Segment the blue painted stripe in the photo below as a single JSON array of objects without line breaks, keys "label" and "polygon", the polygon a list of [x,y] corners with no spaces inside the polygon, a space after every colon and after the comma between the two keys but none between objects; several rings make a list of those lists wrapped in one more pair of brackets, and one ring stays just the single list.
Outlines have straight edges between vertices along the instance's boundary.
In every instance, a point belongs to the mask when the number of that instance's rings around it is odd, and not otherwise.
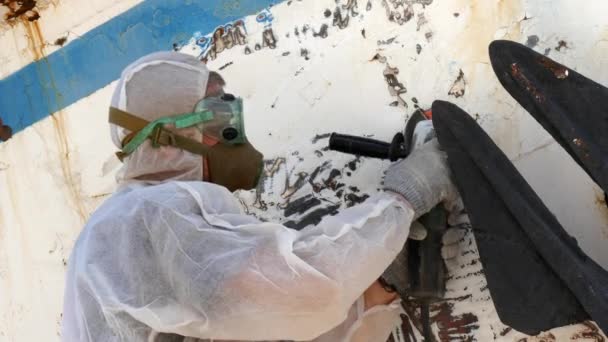
[{"label": "blue painted stripe", "polygon": [[32,124],[74,103],[119,78],[121,72],[129,63],[142,56],[155,51],[171,49],[174,43],[189,39],[195,31],[210,32],[220,25],[238,19],[272,5],[277,0],[147,0],[94,29],[47,57],[29,65],[0,81],[0,117],[17,132]]}]

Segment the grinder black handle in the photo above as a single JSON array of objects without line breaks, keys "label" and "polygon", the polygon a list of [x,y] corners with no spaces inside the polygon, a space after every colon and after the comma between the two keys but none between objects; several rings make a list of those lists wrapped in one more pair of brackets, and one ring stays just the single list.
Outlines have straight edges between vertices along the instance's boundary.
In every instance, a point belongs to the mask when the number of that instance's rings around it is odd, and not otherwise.
[{"label": "grinder black handle", "polygon": [[329,140],[329,149],[345,153],[375,158],[386,159],[388,158],[390,144],[385,142],[362,137],[332,133]]},{"label": "grinder black handle", "polygon": [[389,159],[393,161],[407,156],[407,149],[404,143],[404,136],[400,133],[396,134],[391,143],[390,143],[368,138],[342,134],[332,133],[329,140],[329,149],[345,153],[380,159]]}]

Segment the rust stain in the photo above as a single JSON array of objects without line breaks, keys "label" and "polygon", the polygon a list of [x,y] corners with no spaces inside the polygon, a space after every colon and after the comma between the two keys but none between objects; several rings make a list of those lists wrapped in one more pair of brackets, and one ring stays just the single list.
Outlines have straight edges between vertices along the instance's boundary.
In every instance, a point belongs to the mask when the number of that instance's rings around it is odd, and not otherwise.
[{"label": "rust stain", "polygon": [[28,46],[30,50],[33,55],[35,61],[40,60],[45,57],[44,49],[45,47],[45,42],[41,31],[37,21],[30,21],[23,19],[22,21],[27,33],[28,42]]},{"label": "rust stain", "polygon": [[[59,111],[50,115],[56,132],[56,138],[59,148],[59,157],[64,181],[72,198],[73,204],[83,224],[86,220],[87,216],[78,188],[71,168],[69,152],[70,153],[69,145],[65,128],[64,115],[62,111]],[[37,67],[42,68],[46,67],[48,70],[49,80],[54,90],[54,95],[58,104],[62,103],[61,95],[57,90],[49,63],[46,57],[44,50],[46,44],[39,25],[37,21],[30,21],[22,18],[25,29],[26,27],[29,48],[33,55],[35,60],[39,60],[44,61]]]},{"label": "rust stain", "polygon": [[543,56],[539,58],[538,62],[544,67],[549,70],[554,74],[556,78],[561,79],[566,79],[569,75],[569,70],[565,67],[557,63],[550,59]]},{"label": "rust stain", "polygon": [[434,309],[438,310],[438,313],[432,318],[437,324],[439,328],[439,339],[443,342],[453,341],[455,337],[469,337],[473,334],[475,330],[479,329],[478,318],[477,316],[471,313],[465,313],[457,316],[453,315],[453,303],[443,302],[436,306]]},{"label": "rust stain", "polygon": [[487,50],[489,43],[495,39],[494,34],[502,28],[506,29],[504,39],[515,41],[520,41],[522,33],[520,28],[516,21],[525,16],[524,6],[524,2],[520,0],[484,1],[482,0],[453,0],[455,8],[460,8],[463,10],[459,14],[460,20],[464,20],[462,29],[459,29],[458,38],[451,42],[454,51],[459,51],[459,59],[466,61],[472,61],[485,63],[489,63],[489,56]]},{"label": "rust stain", "polygon": [[589,321],[586,321],[581,324],[585,327],[583,330],[577,332],[571,336],[571,340],[574,341],[582,340],[587,341],[589,340],[597,342],[605,342],[606,340],[598,328],[594,323]]},{"label": "rust stain", "polygon": [[65,183],[68,188],[74,202],[74,206],[83,224],[86,220],[87,216],[86,211],[82,203],[82,200],[76,186],[76,184],[70,164],[69,147],[67,136],[65,128],[64,114],[61,110],[51,115],[51,116],[56,133],[56,137],[59,148],[59,156],[63,175]]},{"label": "rust stain", "polygon": [[0,5],[4,6],[8,8],[8,13],[5,14],[5,19],[9,24],[14,22],[17,18],[21,18],[28,21],[32,22],[38,20],[40,17],[37,7],[37,0],[0,0]]},{"label": "rust stain", "polygon": [[[607,195],[601,190],[596,190],[595,198],[594,203],[601,216],[604,223],[608,222],[608,210]],[[608,239],[608,225],[603,225],[600,230],[604,238]]]},{"label": "rust stain", "polygon": [[525,88],[534,98],[538,103],[544,103],[545,99],[544,95],[539,92],[532,84],[530,80],[522,73],[520,67],[516,62],[511,65],[511,74],[517,82]]},{"label": "rust stain", "polygon": [[517,341],[518,342],[555,342],[556,338],[551,332],[542,334],[536,336],[523,338]]},{"label": "rust stain", "polygon": [[[438,333],[439,341],[443,342],[456,341],[473,341],[475,332],[479,329],[479,321],[477,316],[472,313],[465,313],[458,315],[453,315],[454,307],[454,302],[468,300],[470,295],[456,298],[436,303],[431,306],[431,325],[436,324],[438,328]],[[407,315],[402,315],[402,330],[404,334],[405,341],[412,342],[416,341],[414,329],[422,333],[422,323],[417,304],[409,300],[402,300],[402,305]]]}]

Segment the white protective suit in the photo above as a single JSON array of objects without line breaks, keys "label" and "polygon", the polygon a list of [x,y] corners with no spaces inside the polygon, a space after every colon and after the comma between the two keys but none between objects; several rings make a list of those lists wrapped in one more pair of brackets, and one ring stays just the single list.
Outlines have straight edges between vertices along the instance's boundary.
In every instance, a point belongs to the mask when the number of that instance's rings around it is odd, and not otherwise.
[{"label": "white protective suit", "polygon": [[[380,193],[360,204],[298,231],[244,214],[237,199],[224,187],[201,181],[202,157],[168,147],[154,150],[147,141],[127,158],[119,177],[121,186],[92,216],[80,234],[69,260],[63,316],[62,341],[140,341],[251,340],[377,341],[384,342],[399,319],[400,305],[397,301],[387,306],[378,306],[364,313],[362,294],[384,271],[404,245],[414,213],[410,206],[400,195]],[[139,60],[125,70],[113,99],[114,106],[149,120],[189,111],[204,94],[208,72],[205,66],[194,58],[176,53],[158,53]],[[112,134],[117,145],[127,132],[114,125]],[[154,173],[164,174],[168,181],[149,180]],[[136,180],[143,174],[148,181]]]}]

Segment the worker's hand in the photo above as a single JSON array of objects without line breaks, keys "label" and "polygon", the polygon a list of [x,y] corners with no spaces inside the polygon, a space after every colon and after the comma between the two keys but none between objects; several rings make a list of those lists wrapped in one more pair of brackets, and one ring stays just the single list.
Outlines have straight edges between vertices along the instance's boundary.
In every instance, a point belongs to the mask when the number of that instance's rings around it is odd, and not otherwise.
[{"label": "worker's hand", "polygon": [[461,225],[457,225],[459,226],[450,227],[444,234],[442,238],[442,244],[441,253],[445,263],[448,269],[452,269],[458,264],[457,259],[459,255],[460,249],[460,243],[463,239],[467,232],[467,226]]},{"label": "worker's hand", "polygon": [[413,151],[408,157],[393,164],[388,168],[384,181],[384,186],[385,190],[395,192],[402,195],[412,206],[415,212],[415,219],[426,213],[439,203],[443,202],[446,207],[452,207],[454,202],[459,201],[459,195],[450,177],[450,172],[447,163],[447,157],[445,153],[439,149],[439,145],[436,139],[432,139]]},{"label": "worker's hand", "polygon": [[[468,222],[454,226],[452,226],[446,230],[442,237],[442,243],[441,254],[447,266],[452,266],[456,263],[456,259],[458,256],[460,248],[459,244],[467,232]],[[409,239],[420,241],[425,239],[427,235],[427,230],[422,224],[415,220],[410,227]]]}]

